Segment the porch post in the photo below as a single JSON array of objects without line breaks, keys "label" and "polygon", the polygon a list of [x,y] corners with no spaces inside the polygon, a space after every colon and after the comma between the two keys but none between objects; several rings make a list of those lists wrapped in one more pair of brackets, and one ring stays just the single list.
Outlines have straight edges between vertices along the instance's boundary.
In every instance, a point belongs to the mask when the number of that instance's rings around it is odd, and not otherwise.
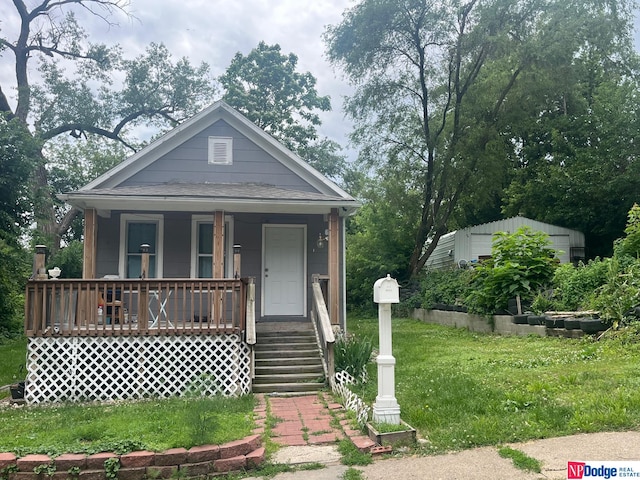
[{"label": "porch post", "polygon": [[35,249],[34,268],[33,274],[35,279],[40,280],[44,280],[48,279],[48,277],[45,266],[46,260],[46,245],[36,245]]},{"label": "porch post", "polygon": [[241,278],[241,245],[235,244],[233,247],[233,264],[234,278],[237,279]]},{"label": "porch post", "polygon": [[218,278],[216,279],[224,278],[224,211],[218,210],[214,212],[213,235],[213,266],[212,270],[213,274],[213,278]]},{"label": "porch post", "polygon": [[340,308],[340,270],[339,266],[340,258],[339,254],[340,236],[339,220],[338,209],[332,208],[328,220],[329,231],[328,240],[328,250],[329,296],[329,314],[332,325],[340,325],[340,320],[339,316]]},{"label": "porch post", "polygon": [[[213,235],[213,266],[212,275],[214,279],[220,279],[225,277],[224,268],[224,211],[217,210],[214,212]],[[211,314],[212,320],[216,326],[220,322],[222,315],[223,292],[215,288],[213,295],[213,305],[211,305]]]},{"label": "porch post", "polygon": [[[138,326],[141,331],[146,331],[148,327],[149,313],[149,291],[147,282],[140,282],[140,288],[138,304]],[[148,278],[149,274],[149,254],[150,244],[140,244],[141,260],[141,273],[140,278],[144,280]]]},{"label": "porch post", "polygon": [[84,233],[83,256],[83,279],[94,279],[96,276],[96,264],[97,242],[97,211],[93,208],[87,208],[84,212]]}]

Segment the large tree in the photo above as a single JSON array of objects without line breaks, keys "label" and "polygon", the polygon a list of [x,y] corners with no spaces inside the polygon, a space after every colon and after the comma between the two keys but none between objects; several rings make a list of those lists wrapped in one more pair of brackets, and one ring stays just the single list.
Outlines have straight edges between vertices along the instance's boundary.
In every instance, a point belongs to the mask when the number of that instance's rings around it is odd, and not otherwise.
[{"label": "large tree", "polygon": [[326,138],[319,138],[317,129],[321,124],[320,113],[331,109],[329,96],[319,96],[316,87],[316,78],[309,72],[302,73],[297,71],[298,57],[292,53],[285,55],[281,53],[281,48],[278,44],[268,45],[263,41],[248,54],[236,53],[226,71],[219,79],[224,91],[223,99],[264,130],[325,174],[336,179],[341,177],[345,162],[337,143]]},{"label": "large tree", "polygon": [[[120,47],[91,43],[75,15],[76,11],[88,12],[115,26],[117,15],[126,13],[128,0],[41,0],[32,8],[22,0],[12,0],[20,21],[15,38],[9,38],[5,32],[0,32],[0,60],[4,68],[13,67],[16,82],[12,85],[0,85],[0,110],[29,127],[32,136],[39,146],[33,177],[33,189],[37,224],[40,232],[55,250],[78,212],[72,209],[57,217],[47,160],[47,143],[64,134],[81,140],[89,135],[98,135],[136,150],[139,145],[132,135],[132,129],[143,122],[162,128],[170,128],[197,112],[212,96],[213,88],[206,63],[195,67],[185,58],[174,61],[164,45],[151,44],[143,54],[133,59],[123,59]],[[10,96],[11,87],[15,88],[15,99]],[[113,78],[123,78],[122,83],[114,83]]]},{"label": "large tree", "polygon": [[32,169],[31,159],[37,150],[29,133],[21,122],[15,119],[7,120],[6,115],[0,113],[0,266],[0,337],[8,331],[19,331],[18,317],[21,307],[21,300],[24,290],[24,282],[29,272],[29,257],[24,250],[20,241],[22,229],[28,222],[28,214],[31,210],[28,182]]},{"label": "large tree", "polygon": [[344,14],[341,23],[328,29],[326,35],[329,59],[341,68],[356,87],[356,93],[347,101],[347,111],[357,125],[352,137],[362,147],[361,162],[374,167],[374,174],[389,170],[389,165],[401,165],[412,172],[421,192],[420,213],[413,230],[406,232],[413,240],[408,272],[411,277],[417,275],[449,225],[462,199],[473,198],[476,206],[494,201],[508,182],[508,170],[518,149],[508,131],[509,119],[517,119],[519,106],[506,107],[523,76],[554,71],[578,57],[594,42],[605,42],[609,45],[628,38],[631,2],[591,0],[445,0],[440,2],[420,0],[363,0]]},{"label": "large tree", "polygon": [[635,202],[640,201],[640,147],[635,139],[640,138],[640,84],[638,80],[636,55],[631,52],[607,53],[592,51],[588,57],[574,61],[571,85],[565,80],[564,98],[538,110],[537,121],[514,125],[512,131],[521,146],[512,182],[504,195],[504,210],[507,215],[521,214],[544,221],[576,229],[585,233],[589,257],[611,255],[614,240],[622,236],[627,212]]}]

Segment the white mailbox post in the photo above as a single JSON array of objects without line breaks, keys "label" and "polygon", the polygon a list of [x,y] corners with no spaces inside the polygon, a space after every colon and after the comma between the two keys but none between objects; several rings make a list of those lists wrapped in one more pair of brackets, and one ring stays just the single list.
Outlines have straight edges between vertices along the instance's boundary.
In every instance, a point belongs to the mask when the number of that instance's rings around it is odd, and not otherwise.
[{"label": "white mailbox post", "polygon": [[379,279],[374,283],[374,302],[379,304],[379,354],[377,358],[378,370],[378,393],[373,408],[373,421],[380,423],[400,424],[400,407],[395,397],[395,359],[392,354],[391,303],[399,303],[399,287],[396,280],[387,275],[387,277]]}]

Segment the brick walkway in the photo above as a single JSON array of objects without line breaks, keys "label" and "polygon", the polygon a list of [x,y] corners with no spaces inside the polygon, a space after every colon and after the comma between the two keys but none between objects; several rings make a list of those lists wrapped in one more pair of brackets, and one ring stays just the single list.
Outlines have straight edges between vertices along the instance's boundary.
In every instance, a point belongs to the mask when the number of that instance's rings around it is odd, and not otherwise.
[{"label": "brick walkway", "polygon": [[311,395],[284,397],[268,397],[257,395],[258,401],[255,411],[255,417],[259,427],[254,433],[263,433],[267,407],[266,402],[269,402],[270,414],[275,421],[275,425],[271,429],[271,440],[283,446],[297,446],[327,444],[334,443],[345,438],[349,438],[360,448],[367,451],[375,444],[359,432],[350,430],[343,418],[343,410],[341,405],[336,403],[327,395],[319,396],[315,394]]}]

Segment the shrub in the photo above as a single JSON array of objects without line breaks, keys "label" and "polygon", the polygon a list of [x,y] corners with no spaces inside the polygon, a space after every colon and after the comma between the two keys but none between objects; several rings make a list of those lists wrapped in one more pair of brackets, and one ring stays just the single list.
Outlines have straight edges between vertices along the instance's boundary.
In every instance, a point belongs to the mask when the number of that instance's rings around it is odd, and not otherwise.
[{"label": "shrub", "polygon": [[592,302],[595,290],[605,283],[606,283],[611,259],[602,259],[597,258],[585,264],[581,262],[576,266],[569,264],[565,264],[558,267],[554,274],[553,281],[553,302],[555,310],[572,310],[587,309]]},{"label": "shrub", "polygon": [[73,241],[68,245],[61,249],[48,260],[48,268],[58,267],[62,270],[61,278],[82,278],[83,256],[83,243],[79,241]]},{"label": "shrub", "polygon": [[471,280],[473,275],[472,270],[468,269],[452,268],[453,269],[431,270],[427,271],[422,281],[423,294],[421,305],[424,308],[432,308],[434,304],[439,303],[453,305],[462,303],[470,293]]},{"label": "shrub", "polygon": [[24,296],[25,282],[29,275],[30,265],[28,253],[14,242],[5,240],[4,235],[0,235],[0,264],[2,267],[0,270],[0,335],[12,336],[21,332],[22,323],[20,318],[24,307]]},{"label": "shrub", "polygon": [[615,328],[630,321],[635,318],[635,307],[640,304],[640,259],[622,266],[619,261],[614,258],[609,263],[609,268],[607,274],[607,281],[595,291],[592,303],[592,307],[600,311],[601,318]]},{"label": "shrub", "polygon": [[634,204],[628,213],[628,221],[625,230],[625,237],[616,241],[614,244],[615,257],[626,256],[636,258],[640,258],[640,207],[638,204]]},{"label": "shrub", "polygon": [[507,308],[508,299],[520,296],[522,300],[531,300],[539,290],[550,284],[554,271],[558,264],[554,250],[549,248],[550,242],[548,235],[544,232],[532,231],[528,226],[523,226],[513,233],[497,232],[494,236],[492,251],[492,258],[482,263],[474,270],[472,291],[467,299],[469,308],[478,313],[490,314]]},{"label": "shrub", "polygon": [[334,347],[334,362],[336,371],[345,371],[359,381],[365,380],[366,376],[366,366],[371,358],[373,347],[372,342],[368,339],[362,339],[352,335],[341,333],[336,337],[336,341]]}]

